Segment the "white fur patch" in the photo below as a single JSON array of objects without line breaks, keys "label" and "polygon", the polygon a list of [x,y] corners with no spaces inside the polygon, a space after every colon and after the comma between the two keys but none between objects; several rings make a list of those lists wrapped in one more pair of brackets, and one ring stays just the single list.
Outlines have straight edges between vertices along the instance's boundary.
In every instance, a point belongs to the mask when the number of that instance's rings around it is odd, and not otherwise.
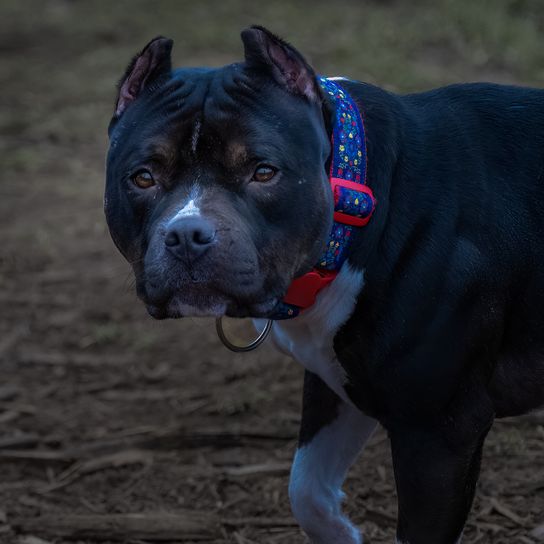
[{"label": "white fur patch", "polygon": [[311,441],[297,450],[291,472],[289,487],[289,494],[294,516],[310,538],[312,544],[362,544],[362,539],[360,532],[342,512],[341,505],[344,495],[341,489],[348,470],[375,429],[377,422],[350,405],[342,403],[337,418],[318,432]]},{"label": "white fur patch", "polygon": [[196,120],[191,139],[191,147],[193,154],[196,153],[196,150],[200,134],[201,124],[200,120]]},{"label": "white fur patch", "polygon": [[[318,432],[311,441],[297,450],[291,473],[289,493],[294,516],[311,539],[312,544],[362,544],[362,539],[360,532],[341,511],[341,503],[344,495],[341,488],[348,470],[375,428],[377,422],[365,415],[352,405],[344,390],[345,374],[338,361],[333,348],[333,339],[338,330],[348,319],[354,310],[357,297],[364,285],[363,272],[356,271],[345,263],[334,281],[318,295],[315,304],[293,319],[274,321],[272,331],[274,342],[281,351],[293,357],[308,370],[316,374],[343,400],[337,418]],[[258,329],[264,320],[255,320]]]},{"label": "white fur patch", "polygon": [[[346,402],[350,402],[344,390],[345,374],[338,361],[333,349],[333,339],[340,326],[345,323],[352,313],[356,303],[356,299],[364,284],[363,272],[353,270],[346,262],[334,281],[319,294],[314,305],[301,313],[301,315],[293,319],[274,321],[272,331],[274,341],[279,350],[291,356],[300,363],[308,370],[320,376],[323,381],[339,396]],[[262,320],[255,320],[257,327],[262,328]]]},{"label": "white fur patch", "polygon": [[219,302],[213,303],[208,307],[203,308],[184,303],[177,300],[175,300],[169,303],[169,310],[180,314],[184,317],[219,317],[224,315],[226,311],[226,303]]},{"label": "white fur patch", "polygon": [[185,205],[182,209],[181,209],[174,215],[170,221],[171,222],[183,217],[196,216],[200,216],[200,211],[199,207],[195,204],[195,199],[190,199]]}]

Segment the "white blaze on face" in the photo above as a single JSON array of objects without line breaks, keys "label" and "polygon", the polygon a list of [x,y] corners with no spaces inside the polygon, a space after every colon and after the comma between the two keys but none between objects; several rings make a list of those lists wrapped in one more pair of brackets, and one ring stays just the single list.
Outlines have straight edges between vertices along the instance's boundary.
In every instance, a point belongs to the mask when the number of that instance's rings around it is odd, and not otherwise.
[{"label": "white blaze on face", "polygon": [[201,123],[198,119],[195,124],[191,139],[191,147],[193,154],[195,154],[200,134]]},{"label": "white blaze on face", "polygon": [[178,205],[179,207],[170,210],[168,216],[165,217],[162,223],[165,228],[167,229],[173,225],[173,223],[182,218],[197,217],[201,217],[201,211],[199,205],[200,195],[195,186],[190,192],[186,200]]},{"label": "white blaze on face", "polygon": [[200,209],[196,204],[194,199],[190,199],[181,210],[178,211],[172,219],[171,221],[177,220],[182,217],[196,216],[200,216]]}]

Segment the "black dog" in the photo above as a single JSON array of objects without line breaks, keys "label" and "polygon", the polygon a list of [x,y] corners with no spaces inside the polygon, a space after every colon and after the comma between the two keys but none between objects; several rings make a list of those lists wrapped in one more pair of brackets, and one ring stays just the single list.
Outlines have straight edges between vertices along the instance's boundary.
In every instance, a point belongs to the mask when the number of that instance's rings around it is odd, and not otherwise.
[{"label": "black dog", "polygon": [[[459,540],[473,498],[484,440],[495,417],[518,415],[544,404],[544,91],[491,84],[456,85],[419,94],[399,96],[360,82],[342,80],[337,82],[355,101],[365,123],[367,168],[365,177],[377,203],[369,225],[355,229],[347,258],[335,280],[318,294],[317,302],[294,319],[273,322],[275,343],[306,366],[302,428],[289,489],[294,514],[314,543],[360,543],[363,537],[341,513],[341,487],[346,473],[379,420],[390,436],[399,502],[398,542],[413,544],[452,544]],[[218,69],[171,69],[171,40],[156,38],[133,60],[122,79],[110,132],[105,209],[113,240],[135,269],[138,294],[155,318],[194,315],[273,317],[293,280],[310,271],[319,258],[331,229],[333,200],[328,178],[335,105],[299,52],[261,27],[244,30],[245,61]]]}]

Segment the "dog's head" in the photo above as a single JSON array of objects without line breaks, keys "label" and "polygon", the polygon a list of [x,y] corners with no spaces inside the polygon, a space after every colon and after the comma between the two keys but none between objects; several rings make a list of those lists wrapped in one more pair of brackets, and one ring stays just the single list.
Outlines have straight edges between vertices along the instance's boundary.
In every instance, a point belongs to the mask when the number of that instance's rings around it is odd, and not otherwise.
[{"label": "dog's head", "polygon": [[246,61],[215,69],[196,68],[171,70],[171,39],[154,38],[131,63],[121,81],[113,119],[109,127],[110,147],[108,155],[105,212],[113,240],[134,269],[138,295],[146,304],[151,315],[158,318],[194,315],[269,316],[294,278],[310,270],[319,257],[331,226],[333,202],[325,166],[331,149],[323,114],[323,99],[312,68],[296,50],[261,27],[253,27],[242,32]]}]

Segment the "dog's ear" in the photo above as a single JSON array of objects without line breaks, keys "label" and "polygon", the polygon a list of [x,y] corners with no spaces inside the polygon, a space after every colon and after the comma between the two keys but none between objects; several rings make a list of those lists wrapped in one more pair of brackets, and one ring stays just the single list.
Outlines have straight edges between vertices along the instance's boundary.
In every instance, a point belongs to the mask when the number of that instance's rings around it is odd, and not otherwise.
[{"label": "dog's ear", "polygon": [[148,88],[162,76],[169,75],[171,71],[171,53],[173,41],[163,37],[156,37],[147,44],[139,54],[134,57],[120,81],[118,85],[118,95],[116,104],[114,117],[119,118],[129,105],[140,95],[144,88]]},{"label": "dog's ear", "polygon": [[267,70],[273,77],[275,81],[290,92],[307,98],[312,101],[317,100],[319,95],[316,83],[316,77],[314,71],[301,54],[292,46],[263,27],[259,26],[253,26],[242,31],[241,36],[244,47],[246,65],[250,68]]}]

